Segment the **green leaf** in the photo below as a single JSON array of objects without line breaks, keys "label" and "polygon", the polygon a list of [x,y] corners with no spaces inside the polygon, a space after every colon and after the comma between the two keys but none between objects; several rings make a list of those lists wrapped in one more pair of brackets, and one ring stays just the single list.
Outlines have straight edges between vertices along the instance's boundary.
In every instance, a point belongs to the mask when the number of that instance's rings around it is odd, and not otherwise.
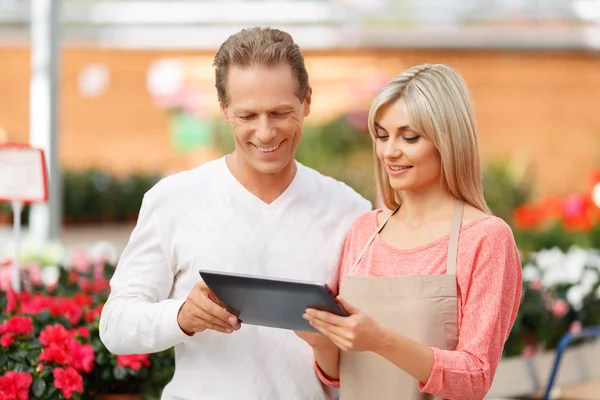
[{"label": "green leaf", "polygon": [[37,397],[41,397],[43,394],[46,388],[46,384],[44,380],[40,379],[36,379],[33,383],[32,388],[33,394]]},{"label": "green leaf", "polygon": [[122,380],[127,376],[127,372],[126,369],[123,368],[118,366],[114,366],[116,367],[113,367],[113,376],[118,380]]},{"label": "green leaf", "polygon": [[102,365],[104,364],[106,360],[106,355],[102,352],[98,352],[96,358],[96,362],[98,365]]},{"label": "green leaf", "polygon": [[13,351],[10,355],[10,358],[19,363],[24,363],[28,355],[28,352],[22,349],[18,349],[17,351]]}]

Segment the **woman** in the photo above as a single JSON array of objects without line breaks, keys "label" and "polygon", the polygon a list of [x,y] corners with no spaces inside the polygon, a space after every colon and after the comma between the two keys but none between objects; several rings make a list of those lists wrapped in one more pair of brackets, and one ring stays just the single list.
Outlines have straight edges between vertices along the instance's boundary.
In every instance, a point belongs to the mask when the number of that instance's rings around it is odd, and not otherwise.
[{"label": "woman", "polygon": [[422,65],[408,69],[388,83],[375,98],[369,114],[369,129],[373,139],[378,183],[386,206],[391,212],[373,211],[361,216],[353,225],[346,240],[340,271],[340,301],[349,313],[348,318],[308,308],[304,316],[321,334],[299,333],[314,349],[317,371],[322,381],[330,386],[340,386],[341,400],[366,399],[418,399],[435,397],[464,400],[484,398],[490,387],[505,343],[517,314],[521,292],[521,265],[511,229],[504,221],[491,215],[484,199],[474,111],[466,85],[457,72],[445,65]]}]

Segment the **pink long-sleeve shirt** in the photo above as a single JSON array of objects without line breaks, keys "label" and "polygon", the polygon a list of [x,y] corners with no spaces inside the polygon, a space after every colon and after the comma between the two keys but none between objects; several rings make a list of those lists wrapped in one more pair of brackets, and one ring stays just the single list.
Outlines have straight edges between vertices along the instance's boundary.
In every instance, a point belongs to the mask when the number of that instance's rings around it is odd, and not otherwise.
[{"label": "pink long-sleeve shirt", "polygon": [[[427,382],[419,384],[419,390],[442,398],[455,399],[482,399],[489,389],[502,354],[504,344],[514,323],[520,302],[522,283],[520,258],[511,228],[501,219],[491,215],[462,225],[460,234],[457,259],[458,311],[459,342],[456,350],[443,350],[431,347],[434,357],[433,370]],[[371,277],[434,274],[445,274],[449,236],[445,236],[427,244],[410,249],[397,249],[386,243],[378,234],[353,275]],[[366,213],[357,219],[351,228],[346,240],[341,261],[340,278],[341,283],[370,237],[377,228],[377,215],[381,210]],[[328,380],[317,367],[317,371],[321,381],[330,386],[339,387],[339,381]]]}]

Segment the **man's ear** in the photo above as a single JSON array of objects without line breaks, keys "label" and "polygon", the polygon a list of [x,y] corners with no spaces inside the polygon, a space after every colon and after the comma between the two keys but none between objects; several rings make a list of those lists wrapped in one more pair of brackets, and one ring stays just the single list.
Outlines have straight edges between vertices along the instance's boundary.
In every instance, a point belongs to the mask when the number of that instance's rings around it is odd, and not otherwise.
[{"label": "man's ear", "polygon": [[312,97],[312,87],[309,87],[304,103],[304,116],[307,117],[310,113]]},{"label": "man's ear", "polygon": [[228,122],[227,108],[219,99],[219,105],[222,116],[225,121]]}]

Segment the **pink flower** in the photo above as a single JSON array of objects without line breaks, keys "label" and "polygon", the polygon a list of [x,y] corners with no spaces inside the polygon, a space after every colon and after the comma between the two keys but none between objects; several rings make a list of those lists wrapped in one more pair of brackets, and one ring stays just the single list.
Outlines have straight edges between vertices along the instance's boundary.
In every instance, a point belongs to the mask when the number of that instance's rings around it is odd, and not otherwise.
[{"label": "pink flower", "polygon": [[568,218],[572,218],[577,217],[582,215],[585,209],[585,199],[580,195],[576,194],[572,194],[565,198],[563,204],[563,211],[564,215]]},{"label": "pink flower", "polygon": [[569,310],[569,306],[568,305],[564,300],[560,299],[554,301],[551,306],[551,311],[554,317],[558,319],[563,317],[567,314]]},{"label": "pink flower", "polygon": [[35,286],[41,286],[43,283],[41,275],[41,267],[39,263],[31,263],[28,267],[28,272],[30,283]]},{"label": "pink flower", "polygon": [[530,286],[531,290],[535,291],[536,292],[540,291],[542,287],[542,282],[540,279],[534,280],[536,281],[531,282]]},{"label": "pink flower", "polygon": [[522,353],[522,357],[527,358],[531,358],[535,354],[535,350],[533,346],[529,345],[524,348]]},{"label": "pink flower", "polygon": [[574,334],[579,333],[582,329],[582,324],[580,321],[576,320],[577,321],[573,321],[569,328],[569,332],[572,334]]},{"label": "pink flower", "polygon": [[72,257],[73,268],[78,272],[85,273],[89,272],[91,267],[91,263],[89,259],[84,250],[78,249],[73,252]]},{"label": "pink flower", "polygon": [[11,287],[12,283],[12,271],[11,267],[2,266],[4,267],[0,267],[0,291],[4,291],[4,292],[8,291]]}]

